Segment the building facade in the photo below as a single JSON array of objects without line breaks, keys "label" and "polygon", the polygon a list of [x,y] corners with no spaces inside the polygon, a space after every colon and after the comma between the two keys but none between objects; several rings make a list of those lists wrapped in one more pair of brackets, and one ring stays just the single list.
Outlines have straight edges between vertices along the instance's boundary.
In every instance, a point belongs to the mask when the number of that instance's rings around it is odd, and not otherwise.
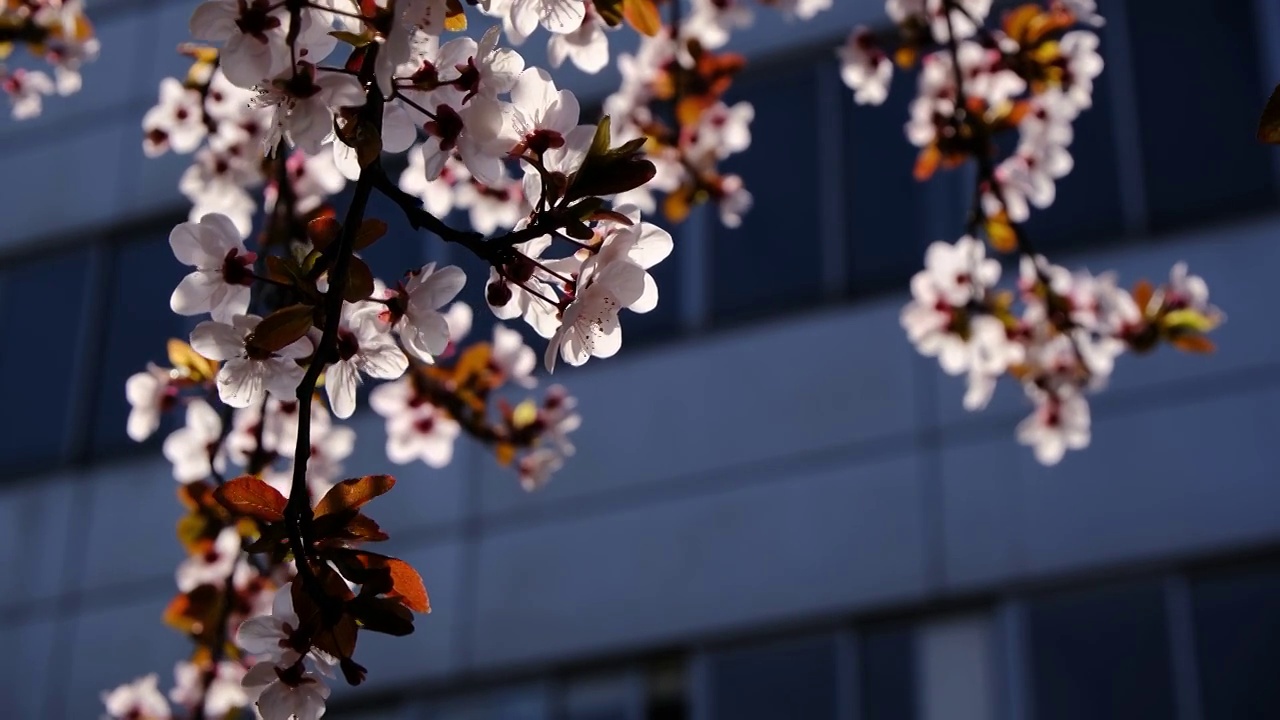
[{"label": "building facade", "polygon": [[[812,23],[761,22],[737,41],[755,65],[732,93],[756,104],[753,148],[733,162],[758,200],[742,230],[726,231],[704,212],[677,229],[676,253],[655,270],[664,298],[653,314],[628,319],[628,352],[557,377],[579,397],[585,422],[572,463],[546,489],[529,495],[481,449],[463,444],[447,470],[391,466],[382,456],[381,420],[362,413],[352,420],[361,441],[348,469],[397,475],[396,500],[377,509],[398,553],[423,571],[434,609],[407,639],[367,635],[356,657],[371,670],[366,686],[336,692],[330,716],[395,720],[1075,720],[1086,718],[1205,720],[1280,718],[1280,339],[1270,298],[1280,266],[1280,155],[1253,140],[1258,113],[1280,74],[1280,6],[1272,0],[1099,0],[1106,71],[1075,135],[1076,168],[1028,230],[1061,263],[1157,279],[1180,259],[1206,278],[1227,316],[1212,357],[1168,353],[1124,361],[1095,405],[1093,446],[1046,470],[1011,435],[1026,406],[1006,387],[983,414],[962,411],[962,385],[913,352],[897,323],[907,283],[929,241],[961,233],[969,181],[958,172],[919,186],[910,177],[914,151],[900,136],[913,81],[899,77],[886,108],[857,108],[838,79],[832,49],[854,25],[884,22],[878,0],[840,0]],[[0,122],[4,183],[0,196],[0,396],[6,403],[0,454],[0,717],[79,720],[98,716],[100,691],[155,670],[165,686],[188,641],[160,624],[180,556],[172,478],[154,443],[136,447],[124,436],[123,380],[191,327],[164,302],[181,273],[166,247],[167,232],[187,212],[175,184],[185,158],[143,159],[139,124],[162,76],[179,73],[191,1],[99,0],[92,5],[104,49],[79,95],[51,102],[38,122]],[[452,259],[430,238],[403,236],[388,268]],[[567,73],[585,97],[602,97],[616,77]],[[537,63],[542,42],[521,49]]]}]

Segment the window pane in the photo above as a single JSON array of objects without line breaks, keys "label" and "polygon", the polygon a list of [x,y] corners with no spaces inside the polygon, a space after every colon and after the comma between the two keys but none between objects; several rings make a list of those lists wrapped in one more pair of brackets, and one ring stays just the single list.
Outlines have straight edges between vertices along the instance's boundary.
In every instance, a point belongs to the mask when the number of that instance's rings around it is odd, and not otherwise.
[{"label": "window pane", "polygon": [[743,74],[724,99],[729,106],[743,99],[754,104],[754,120],[751,125],[752,143],[748,150],[722,163],[722,172],[741,175],[755,202],[738,229],[724,228],[716,219],[710,256],[713,316],[717,321],[734,320],[771,313],[783,308],[817,302],[821,297],[821,243],[818,233],[818,154],[815,112],[818,92],[814,65],[798,61],[772,72],[759,67]]},{"label": "window pane", "polygon": [[547,696],[543,687],[525,687],[527,688],[493,690],[481,695],[442,702],[433,712],[427,713],[430,720],[543,720],[549,717],[547,710]]},{"label": "window pane", "polygon": [[1193,608],[1205,720],[1247,720],[1280,717],[1280,684],[1276,680],[1276,671],[1280,664],[1280,564],[1270,563],[1266,565],[1215,572],[1195,581],[1192,588]]},{"label": "window pane", "polygon": [[[1132,40],[1131,55],[1135,71],[1148,202],[1153,229],[1163,229],[1182,223],[1275,204],[1276,195],[1270,154],[1255,139],[1259,111],[1266,99],[1259,73],[1259,56],[1251,2],[1217,2],[1153,0],[1130,0],[1128,15]],[[1195,58],[1194,62],[1179,62],[1174,58]]]},{"label": "window pane", "polygon": [[565,690],[563,720],[630,720],[639,717],[637,703],[640,699],[637,685],[627,675],[603,678],[593,678],[577,681],[571,681]]},{"label": "window pane", "polygon": [[804,718],[808,720],[834,719],[836,715],[837,683],[835,648],[832,641],[820,641],[722,653],[712,660],[710,676],[713,715],[716,720],[776,720],[780,718]]},{"label": "window pane", "polygon": [[1082,112],[1073,125],[1073,141],[1069,149],[1074,162],[1071,172],[1057,181],[1054,203],[1045,209],[1032,208],[1026,229],[1037,249],[1049,251],[1095,245],[1119,237],[1124,229],[1113,120],[1113,105],[1110,94],[1110,73],[1105,71],[1094,82],[1093,107]]},{"label": "window pane", "polygon": [[904,126],[908,118],[908,107],[917,92],[917,71],[895,77],[889,97],[882,106],[855,106],[851,93],[844,93],[845,186],[848,199],[845,219],[849,244],[848,261],[849,288],[853,295],[864,295],[902,286],[902,282],[922,267],[925,246],[935,240],[953,241],[963,230],[967,206],[958,198],[964,185],[962,172],[941,170],[924,183],[914,179],[913,170],[918,151],[906,138]]},{"label": "window pane", "polygon": [[642,314],[627,312],[623,314],[624,344],[631,347],[672,337],[679,331],[682,299],[681,277],[684,253],[681,240],[682,225],[674,226],[661,215],[642,218],[672,233],[675,246],[671,254],[659,264],[649,269],[659,289],[659,301],[657,307],[650,312]]},{"label": "window pane", "polygon": [[[58,459],[69,431],[71,394],[75,389],[77,362],[83,351],[78,345],[82,335],[89,264],[87,250],[55,254],[5,265],[0,286],[0,335],[8,340],[0,345],[0,396],[11,410],[0,437],[0,465],[8,474],[43,468]],[[118,388],[123,398],[123,380]]]},{"label": "window pane", "polygon": [[916,635],[919,670],[922,720],[993,720],[995,700],[993,670],[992,625],[986,615],[930,622],[920,627]]},{"label": "window pane", "polygon": [[[145,369],[148,361],[167,366],[166,342],[171,338],[188,339],[190,326],[203,318],[183,318],[170,311],[169,300],[174,289],[189,269],[176,260],[168,244],[169,224],[161,224],[139,239],[121,243],[112,250],[102,333],[97,338],[100,362],[96,384],[96,401],[90,451],[96,457],[127,450],[136,444],[126,436],[126,420],[130,409],[125,397],[125,383],[129,376]],[[152,439],[153,445],[165,435],[163,427]]]},{"label": "window pane", "polygon": [[[372,246],[360,253],[373,272],[374,276],[393,286],[402,279],[406,271],[419,269],[426,261],[425,247],[428,242],[442,242],[424,230],[414,230],[399,207],[376,190],[370,199],[365,217],[381,219],[387,223],[389,232]],[[345,199],[335,205],[344,213],[349,201]],[[345,195],[352,193],[349,188]]]},{"label": "window pane", "polygon": [[916,717],[915,681],[916,653],[913,629],[908,625],[895,624],[868,628],[860,635],[859,662],[860,675],[858,684],[862,720],[910,720]]},{"label": "window pane", "polygon": [[1046,596],[1031,602],[1029,615],[1033,692],[1037,720],[1078,720],[1082,718],[1173,718],[1174,712],[1169,647],[1162,586],[1155,581],[1125,584]]}]

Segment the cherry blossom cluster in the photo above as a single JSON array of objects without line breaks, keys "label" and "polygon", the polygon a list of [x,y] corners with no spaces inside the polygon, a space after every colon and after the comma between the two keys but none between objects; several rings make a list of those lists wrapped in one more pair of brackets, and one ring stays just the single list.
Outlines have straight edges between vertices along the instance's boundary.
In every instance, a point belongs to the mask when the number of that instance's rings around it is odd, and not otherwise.
[{"label": "cherry blossom cluster", "polygon": [[[128,436],[142,442],[174,416],[183,421],[162,443],[186,510],[177,534],[188,555],[175,574],[178,591],[164,618],[195,643],[166,699],[154,674],[103,694],[111,717],[169,718],[172,702],[196,720],[253,707],[266,720],[322,717],[333,677],[358,685],[366,671],[353,657],[360,632],[406,635],[430,605],[422,578],[406,562],[366,548],[390,538],[363,508],[396,485],[391,476],[344,476],[357,438],[345,421],[365,403],[386,422],[386,455],[394,462],[446,467],[463,435],[481,442],[531,490],[542,486],[575,453],[576,401],[558,384],[533,397],[539,360],[547,373],[620,352],[623,314],[653,311],[660,298],[652,269],[673,251],[672,235],[644,218],[660,210],[677,223],[698,203],[714,202],[723,224],[737,226],[754,200],[739,177],[719,171],[719,162],[750,147],[753,106],[723,100],[745,61],[724,48],[762,11],[804,21],[831,7],[833,0],[205,0],[191,14],[188,74],[161,82],[158,102],[142,119],[144,153],[191,155],[179,187],[193,207],[169,236],[171,251],[189,270],[172,291],[170,309],[196,323],[188,339],[169,342],[167,366],[151,365],[127,380]],[[1208,350],[1207,334],[1220,320],[1203,281],[1178,266],[1166,285],[1120,290],[1112,275],[1067,271],[1037,254],[1019,223],[1053,201],[1056,181],[1071,170],[1072,121],[1091,104],[1092,83],[1102,69],[1092,0],[1056,0],[1014,8],[988,29],[991,0],[887,0],[896,46],[860,28],[840,50],[843,77],[859,103],[883,103],[896,65],[921,69],[906,135],[920,150],[917,178],[973,161],[979,170],[968,236],[931,247],[901,319],[911,340],[952,374],[968,375],[967,408],[985,407],[1000,376],[1018,379],[1037,408],[1017,432],[1046,464],[1089,442],[1087,392],[1101,388],[1121,351],[1147,352],[1164,341],[1187,350]],[[25,40],[67,74],[97,48],[73,0],[2,0],[0,40]],[[373,195],[386,197],[410,225],[484,261],[485,278],[437,262],[405,269],[400,277],[376,278],[367,260],[387,245],[418,240],[389,234],[387,219],[367,214]],[[584,118],[579,99],[514,49],[545,32],[549,62],[599,73],[610,61],[608,34],[626,25],[641,34],[638,51],[616,57],[623,84],[605,100],[603,118]],[[1015,291],[997,291],[1001,267],[979,235],[999,251],[1022,253]],[[476,309],[498,318],[490,338],[468,340]],[[13,73],[10,92],[29,108],[33,73]],[[467,283],[482,286],[487,311],[456,300]],[[1016,149],[998,158],[994,136],[1017,130]],[[37,17],[56,31],[22,37]],[[541,347],[527,346],[517,319]],[[350,188],[342,209],[333,197]]]},{"label": "cherry blossom cluster", "polygon": [[[79,91],[82,84],[80,69],[84,63],[95,60],[99,51],[99,42],[94,35],[93,28],[85,14],[81,0],[4,0],[0,5],[0,87],[9,98],[12,118],[22,120],[38,116],[42,111],[44,97],[52,95],[67,96]],[[53,70],[53,77],[41,69],[21,67],[8,68],[4,63],[18,45],[24,46],[33,58],[43,62]]]},{"label": "cherry blossom cluster", "polygon": [[1223,314],[1209,303],[1207,284],[1180,263],[1172,269],[1168,282],[1158,288],[1141,281],[1130,291],[1119,286],[1113,273],[1095,275],[1051,264],[1042,256],[1023,255],[1014,292],[996,290],[1002,271],[999,261],[986,255],[983,242],[967,235],[953,244],[935,242],[926,253],[926,267],[911,279],[912,300],[903,310],[901,319],[908,336],[922,354],[937,358],[943,371],[951,375],[966,375],[967,387],[963,402],[967,410],[980,410],[988,404],[1000,376],[1007,375],[1018,381],[1036,409],[1017,427],[1018,442],[1032,447],[1037,460],[1046,465],[1058,464],[1067,450],[1086,448],[1090,440],[1090,413],[1085,394],[1104,387],[1118,356],[1127,351],[1145,353],[1163,341],[1185,351],[1202,352],[1213,349],[1205,334],[1223,320]]},{"label": "cherry blossom cluster", "polygon": [[[671,252],[671,237],[610,198],[645,184],[655,173],[636,141],[614,145],[608,120],[580,124],[578,100],[510,49],[500,48],[497,28],[476,39],[440,35],[465,27],[466,16],[446,3],[411,0],[393,2],[210,0],[195,8],[192,35],[222,47],[183,46],[193,63],[185,78],[163,80],[158,104],[142,119],[145,153],[193,154],[180,185],[194,207],[170,235],[171,251],[190,270],[171,293],[171,310],[198,320],[187,342],[171,340],[168,367],[152,365],[128,379],[129,436],[141,442],[159,429],[167,412],[184,419],[162,445],[189,512],[178,533],[189,554],[177,572],[178,593],[165,618],[196,643],[191,660],[179,665],[170,699],[198,718],[252,704],[264,718],[320,717],[334,672],[356,685],[366,672],[353,658],[357,632],[411,633],[413,613],[429,610],[422,580],[407,563],[360,547],[389,538],[360,508],[395,485],[389,476],[341,478],[356,437],[338,421],[355,414],[366,381],[387,381],[368,396],[370,407],[386,419],[388,457],[443,468],[462,433],[486,443],[528,490],[542,486],[575,450],[569,436],[581,423],[573,397],[554,385],[538,400],[511,397],[536,386],[537,354],[516,331],[498,324],[491,340],[464,345],[473,309],[454,300],[468,279],[459,267],[428,264],[386,281],[375,277],[363,257],[387,241],[387,222],[364,214],[373,192],[389,196],[410,222],[488,262],[487,303],[501,319],[521,317],[548,342],[543,358],[549,372],[558,357],[574,365],[616,353],[621,344],[620,311],[646,312],[656,306],[659,292],[648,269]],[[449,203],[472,208],[472,229],[451,228],[421,189],[447,174],[474,180],[471,201],[465,191],[450,193]],[[103,696],[116,716],[161,715],[156,677],[148,677]],[[398,184],[385,171],[384,154],[411,154]],[[504,187],[528,201],[514,216],[506,203],[485,203]],[[343,218],[329,200],[350,180],[356,188]]]},{"label": "cherry blossom cluster", "polygon": [[[1066,270],[1037,253],[1021,223],[1056,199],[1056,181],[1072,170],[1073,121],[1092,105],[1093,83],[1104,67],[1093,28],[1104,23],[1091,0],[1057,0],[1019,5],[1004,12],[996,28],[987,26],[991,0],[887,0],[886,11],[896,28],[893,50],[867,28],[856,28],[839,52],[842,76],[859,104],[880,104],[886,99],[895,66],[919,67],[917,92],[905,128],[907,139],[920,150],[914,171],[918,180],[973,162],[979,170],[968,234],[953,244],[936,242],[927,251],[924,268],[911,281],[912,301],[902,310],[902,325],[921,354],[937,358],[945,373],[968,376],[964,405],[969,411],[985,408],[1001,375],[1018,379],[1036,410],[1017,427],[1017,438],[1045,465],[1058,464],[1067,450],[1085,448],[1090,440],[1090,415],[1085,393],[1102,388],[1123,351],[1147,352],[1162,340],[1184,350],[1203,352],[1213,348],[1206,336],[1224,316],[1208,303],[1208,285],[1179,264],[1159,290],[1144,282],[1126,292],[1112,275]],[[996,292],[1002,264],[987,255],[980,233],[995,250],[1021,254],[1016,292]],[[995,137],[1016,131],[1018,139],[1011,152],[999,157]]]}]

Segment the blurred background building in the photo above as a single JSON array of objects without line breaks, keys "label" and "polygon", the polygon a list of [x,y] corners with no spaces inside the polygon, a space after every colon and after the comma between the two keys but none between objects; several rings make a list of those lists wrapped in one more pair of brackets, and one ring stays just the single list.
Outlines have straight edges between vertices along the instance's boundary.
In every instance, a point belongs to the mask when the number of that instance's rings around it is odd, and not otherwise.
[{"label": "blurred background building", "polygon": [[[529,495],[482,450],[467,444],[445,472],[387,464],[379,418],[358,414],[359,449],[347,468],[398,475],[397,499],[376,509],[398,552],[423,571],[435,610],[408,639],[367,636],[356,657],[371,668],[367,686],[337,693],[332,717],[453,720],[1073,720],[1100,718],[1202,720],[1280,717],[1280,342],[1273,296],[1280,267],[1280,156],[1254,142],[1257,114],[1280,73],[1280,5],[1272,0],[1100,0],[1106,73],[1075,134],[1076,170],[1060,184],[1058,204],[1035,216],[1029,231],[1061,263],[1158,279],[1179,259],[1207,278],[1228,319],[1211,358],[1162,353],[1121,363],[1111,388],[1096,400],[1094,445],[1052,469],[1041,468],[1011,434],[1027,407],[1010,387],[977,416],[961,410],[962,385],[913,352],[897,323],[907,281],[929,240],[958,236],[966,207],[965,177],[955,173],[918,186],[910,177],[914,154],[901,132],[914,82],[899,76],[886,108],[857,108],[838,78],[832,49],[856,23],[883,23],[882,1],[842,0],[811,23],[760,22],[736,43],[755,63],[731,95],[755,103],[754,147],[733,161],[758,200],[742,230],[727,231],[705,213],[680,227],[675,255],[656,269],[664,299],[651,316],[627,318],[628,351],[560,377],[582,399],[578,457],[543,491]],[[165,302],[182,271],[166,247],[167,231],[187,213],[175,182],[186,158],[143,159],[139,125],[163,75],[180,73],[190,0],[98,0],[92,4],[104,48],[78,96],[51,101],[38,122],[0,122],[0,401],[0,717],[80,720],[98,716],[100,691],[156,670],[167,687],[188,641],[160,624],[176,561],[174,482],[155,442],[137,447],[125,437],[124,379],[190,328]],[[404,236],[387,268],[447,258],[428,236]],[[565,70],[569,84],[598,99],[616,78]],[[542,40],[521,49],[541,64]]]}]

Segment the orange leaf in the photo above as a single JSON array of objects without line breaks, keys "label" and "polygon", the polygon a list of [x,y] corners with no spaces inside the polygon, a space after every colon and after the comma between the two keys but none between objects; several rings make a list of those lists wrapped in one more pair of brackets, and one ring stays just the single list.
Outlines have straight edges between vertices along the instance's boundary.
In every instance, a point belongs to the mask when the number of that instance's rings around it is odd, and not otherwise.
[{"label": "orange leaf", "polygon": [[501,442],[496,445],[495,449],[497,461],[504,467],[508,467],[514,459],[516,450],[513,444],[505,442]]},{"label": "orange leaf", "polygon": [[315,517],[351,510],[357,510],[371,500],[389,491],[396,482],[389,474],[347,479],[333,486],[318,503],[315,509]]},{"label": "orange leaf", "polygon": [[688,216],[691,210],[692,192],[682,188],[667,195],[663,204],[663,211],[668,220],[674,223],[683,222]]},{"label": "orange leaf", "polygon": [[655,36],[661,29],[662,25],[661,18],[654,0],[623,0],[623,16],[632,27],[642,34],[649,36]]},{"label": "orange leaf", "polygon": [[1143,279],[1136,283],[1131,293],[1134,300],[1141,312],[1146,312],[1154,294],[1154,289],[1151,283],[1147,280]]},{"label": "orange leaf", "polygon": [[986,232],[993,248],[1000,252],[1008,253],[1017,250],[1018,246],[1017,233],[1009,222],[1006,214],[1002,211],[987,219],[985,226]]},{"label": "orange leaf", "polygon": [[456,32],[460,32],[467,29],[467,19],[464,8],[459,0],[448,0],[445,25],[445,30]]},{"label": "orange leaf", "polygon": [[931,145],[921,150],[919,154],[913,170],[913,177],[918,181],[924,181],[930,178],[937,169],[942,159],[940,149],[935,145]]},{"label": "orange leaf", "polygon": [[220,504],[233,514],[249,517],[265,522],[279,522],[283,520],[287,500],[281,493],[256,476],[244,475],[226,483],[215,490],[214,495]]},{"label": "orange leaf", "polygon": [[1173,346],[1182,351],[1192,353],[1202,354],[1214,352],[1217,349],[1213,342],[1203,335],[1181,335],[1170,340]]},{"label": "orange leaf", "polygon": [[405,561],[394,558],[386,558],[386,565],[391,573],[393,588],[389,596],[398,597],[402,600],[403,604],[411,610],[421,613],[430,613],[429,599],[423,582],[418,572]]}]

